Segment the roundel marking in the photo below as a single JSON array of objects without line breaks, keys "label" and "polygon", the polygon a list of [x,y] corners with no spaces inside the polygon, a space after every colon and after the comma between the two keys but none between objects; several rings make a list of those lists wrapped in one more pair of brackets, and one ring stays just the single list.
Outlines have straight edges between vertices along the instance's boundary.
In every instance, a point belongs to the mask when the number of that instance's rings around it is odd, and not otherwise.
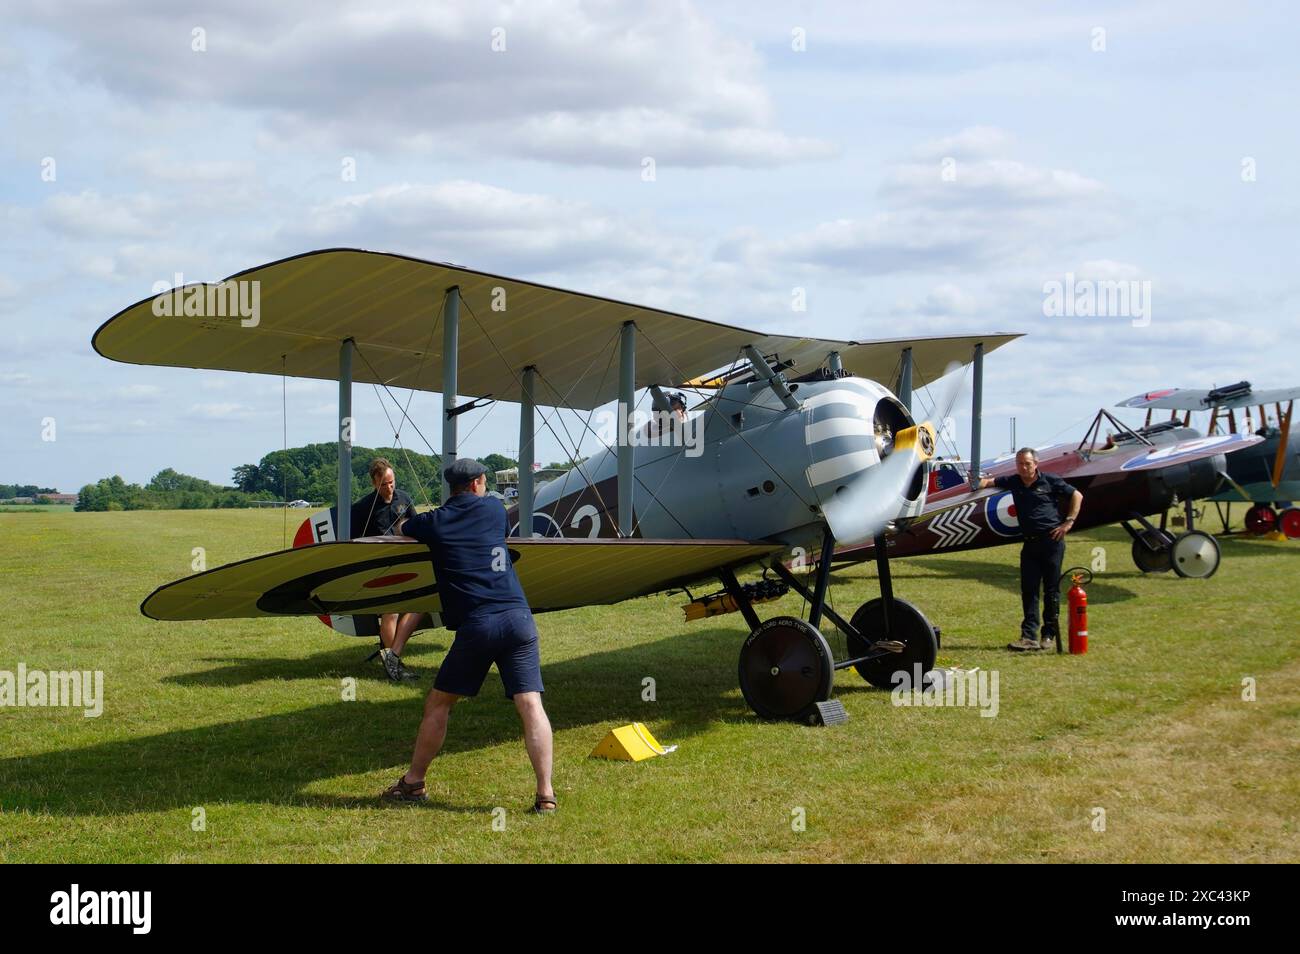
[{"label": "roundel marking", "polygon": [[1018,536],[1021,532],[1013,494],[1008,490],[990,497],[986,502],[985,509],[988,526],[997,534],[1005,537]]},{"label": "roundel marking", "polygon": [[1205,437],[1156,448],[1144,454],[1138,454],[1123,462],[1120,469],[1126,471],[1156,465],[1170,465],[1187,459],[1208,456],[1206,452],[1210,449],[1241,441],[1244,436],[1240,434],[1230,434]]},{"label": "roundel marking", "polygon": [[414,573],[400,573],[377,577],[364,583],[363,587],[369,589],[376,589],[389,587],[404,583],[417,578],[418,574]]}]

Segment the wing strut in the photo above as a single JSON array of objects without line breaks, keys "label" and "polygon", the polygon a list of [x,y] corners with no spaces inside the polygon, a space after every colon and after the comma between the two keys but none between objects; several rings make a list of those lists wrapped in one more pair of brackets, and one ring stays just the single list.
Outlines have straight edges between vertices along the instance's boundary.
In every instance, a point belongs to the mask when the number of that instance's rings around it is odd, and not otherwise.
[{"label": "wing strut", "polygon": [[901,358],[901,365],[899,375],[899,383],[897,395],[898,399],[911,414],[912,410],[912,396],[913,356],[912,347],[902,349]]},{"label": "wing strut", "polygon": [[633,409],[635,393],[635,369],[636,325],[630,320],[622,324],[620,339],[618,443],[617,450],[617,477],[618,511],[617,524],[620,537],[630,536],[633,526],[634,478]]},{"label": "wing strut", "polygon": [[1280,427],[1280,441],[1275,459],[1271,482],[1276,489],[1280,482],[1283,473],[1289,441],[1289,435],[1294,401],[1289,401],[1285,415],[1282,415],[1280,403],[1276,405]]},{"label": "wing strut", "polygon": [[536,366],[530,365],[523,369],[521,382],[519,448],[518,517],[519,536],[531,539],[534,495],[533,463],[535,455],[535,388]]},{"label": "wing strut", "polygon": [[[452,413],[455,409],[458,380],[458,355],[460,291],[459,286],[453,285],[446,290],[444,302],[443,346],[443,417],[441,467],[444,469],[457,459],[457,449],[458,423],[456,415]],[[441,482],[441,499],[443,503],[450,499],[450,489],[444,477]]]},{"label": "wing strut", "polygon": [[972,430],[970,463],[968,469],[969,484],[973,490],[978,489],[980,468],[983,368],[984,345],[982,341],[975,345],[973,356],[972,409],[972,417],[971,426]]},{"label": "wing strut", "polygon": [[355,343],[351,337],[341,343],[339,357],[339,386],[337,431],[338,435],[337,528],[337,540],[351,540],[350,518],[351,514],[351,440],[353,432],[352,421],[352,360]]}]

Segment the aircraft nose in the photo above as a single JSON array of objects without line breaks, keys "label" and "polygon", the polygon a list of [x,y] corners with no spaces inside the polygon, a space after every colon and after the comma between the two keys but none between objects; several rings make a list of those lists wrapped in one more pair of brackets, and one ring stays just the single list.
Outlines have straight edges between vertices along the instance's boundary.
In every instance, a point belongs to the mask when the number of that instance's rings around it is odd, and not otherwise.
[{"label": "aircraft nose", "polygon": [[805,412],[808,416],[805,432],[812,464],[807,468],[807,480],[836,539],[856,542],[876,534],[909,507],[909,488],[919,467],[935,455],[936,434],[930,423],[915,424],[906,409],[886,390],[868,382],[841,380],[828,390],[805,401]]},{"label": "aircraft nose", "polygon": [[875,422],[875,408],[880,398],[853,380],[841,380],[832,387],[804,401],[805,438],[811,462],[806,471],[806,481],[821,503],[848,480],[880,463],[882,455],[892,449],[893,435],[889,434],[887,441],[881,440],[885,432],[878,432]]}]

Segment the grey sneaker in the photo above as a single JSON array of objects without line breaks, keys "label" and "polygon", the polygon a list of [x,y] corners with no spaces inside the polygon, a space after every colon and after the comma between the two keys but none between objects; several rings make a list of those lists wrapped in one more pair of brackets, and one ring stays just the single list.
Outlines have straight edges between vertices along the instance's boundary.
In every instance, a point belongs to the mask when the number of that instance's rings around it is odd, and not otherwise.
[{"label": "grey sneaker", "polygon": [[1026,638],[1022,638],[1012,643],[1008,644],[1007,649],[1019,652],[1040,651],[1040,644],[1038,640]]},{"label": "grey sneaker", "polygon": [[406,669],[403,664],[400,657],[390,649],[381,649],[381,660],[387,676],[390,681],[396,682],[418,680],[418,675]]},{"label": "grey sneaker", "polygon": [[1056,636],[1052,634],[1044,634],[1039,641],[1040,648],[1045,651],[1054,649],[1056,646]]}]

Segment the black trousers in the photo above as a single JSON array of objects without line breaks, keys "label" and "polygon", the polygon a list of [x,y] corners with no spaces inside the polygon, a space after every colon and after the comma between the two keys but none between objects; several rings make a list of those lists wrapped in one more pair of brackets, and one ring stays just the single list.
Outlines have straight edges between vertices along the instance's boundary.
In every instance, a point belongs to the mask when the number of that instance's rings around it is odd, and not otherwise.
[{"label": "black trousers", "polygon": [[1056,541],[1045,533],[1024,540],[1020,558],[1021,584],[1023,611],[1022,638],[1038,640],[1040,623],[1038,605],[1040,589],[1042,596],[1042,627],[1044,636],[1055,636],[1059,631],[1059,589],[1058,585],[1065,548],[1064,540]]}]

